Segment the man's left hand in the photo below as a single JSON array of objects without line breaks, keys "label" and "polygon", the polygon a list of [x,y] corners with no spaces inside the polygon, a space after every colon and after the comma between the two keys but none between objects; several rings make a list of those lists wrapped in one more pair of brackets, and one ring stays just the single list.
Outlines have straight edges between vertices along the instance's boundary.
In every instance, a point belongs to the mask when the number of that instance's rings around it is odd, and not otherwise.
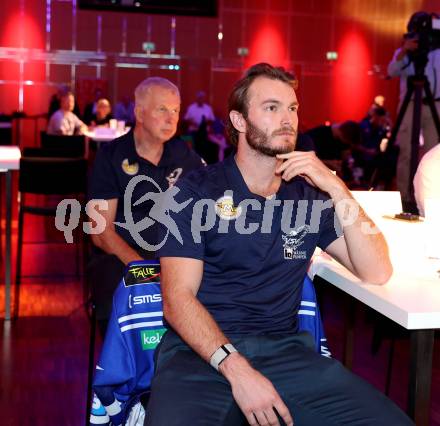
[{"label": "man's left hand", "polygon": [[276,174],[282,175],[281,176],[284,181],[289,181],[296,176],[301,176],[310,184],[317,187],[321,190],[330,194],[335,190],[347,189],[341,179],[334,174],[332,172],[326,165],[317,158],[316,154],[312,151],[306,152],[294,151],[289,153],[277,155],[277,159],[285,161],[276,169]]}]

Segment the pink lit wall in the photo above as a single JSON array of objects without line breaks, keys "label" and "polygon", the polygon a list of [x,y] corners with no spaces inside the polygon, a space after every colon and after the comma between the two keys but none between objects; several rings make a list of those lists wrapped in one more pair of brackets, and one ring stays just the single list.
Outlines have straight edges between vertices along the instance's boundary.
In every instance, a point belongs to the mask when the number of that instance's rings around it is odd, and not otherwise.
[{"label": "pink lit wall", "polygon": [[[247,66],[260,61],[266,61],[292,69],[299,78],[300,119],[303,128],[313,127],[327,120],[361,119],[375,95],[384,94],[389,109],[394,112],[397,98],[397,80],[385,80],[387,64],[400,41],[409,16],[416,10],[434,11],[438,4],[437,0],[387,0],[240,0],[219,0],[219,17],[215,18],[176,16],[175,21],[175,38],[174,43],[171,30],[172,17],[163,15],[128,14],[77,10],[75,0],[20,0],[2,2],[2,12],[0,16],[0,113],[10,113],[21,108],[28,114],[45,113],[49,99],[59,84],[70,84],[76,89],[81,107],[89,100],[91,89],[98,84],[104,86],[111,101],[115,102],[124,94],[131,94],[139,81],[154,74],[169,78],[181,87],[184,110],[192,100],[196,90],[206,90],[218,116],[225,117],[227,96],[232,85]],[[155,61],[152,68],[142,68],[142,62],[133,67],[115,66],[115,59],[121,55],[142,53],[142,44],[145,40],[156,43],[155,53],[160,55],[179,54],[179,70],[159,67],[161,61]],[[60,62],[46,55],[63,52],[90,52],[104,56],[99,65],[85,61],[74,65]],[[339,59],[333,63],[326,60],[326,51],[336,51]],[[237,52],[238,47],[248,47],[249,56],[241,58]],[[41,59],[35,52],[44,52],[46,60]],[[11,55],[10,48],[22,48]],[[219,30],[223,33],[223,40],[218,39]]]}]

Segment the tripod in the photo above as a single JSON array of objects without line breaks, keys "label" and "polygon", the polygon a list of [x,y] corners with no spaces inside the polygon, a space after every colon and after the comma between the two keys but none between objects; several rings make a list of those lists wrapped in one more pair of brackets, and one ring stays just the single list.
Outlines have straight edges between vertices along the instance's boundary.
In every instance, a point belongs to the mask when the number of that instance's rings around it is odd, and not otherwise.
[{"label": "tripod", "polygon": [[415,70],[415,75],[408,77],[408,82],[407,91],[398,114],[395,125],[392,130],[385,155],[390,155],[393,149],[397,135],[411,99],[414,93],[414,103],[411,134],[410,169],[410,174],[408,182],[408,192],[411,197],[412,203],[403,203],[403,211],[412,213],[416,212],[416,208],[414,195],[413,180],[417,170],[419,150],[419,139],[421,127],[422,99],[423,90],[425,94],[425,100],[430,109],[431,114],[436,128],[438,138],[440,141],[440,120],[436,109],[435,102],[429,83],[424,72],[428,59],[427,52],[425,53],[415,53],[413,59]]}]

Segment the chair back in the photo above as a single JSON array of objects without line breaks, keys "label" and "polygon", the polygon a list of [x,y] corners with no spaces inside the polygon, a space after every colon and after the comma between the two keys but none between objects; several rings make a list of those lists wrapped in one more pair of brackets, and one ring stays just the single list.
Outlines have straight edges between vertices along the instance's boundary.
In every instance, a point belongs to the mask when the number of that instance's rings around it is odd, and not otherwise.
[{"label": "chair back", "polygon": [[84,157],[86,150],[86,145],[85,136],[83,135],[66,136],[62,135],[50,135],[43,131],[41,133],[41,148],[48,151],[53,153],[53,156],[62,157]]},{"label": "chair back", "polygon": [[87,160],[80,158],[38,157],[28,157],[24,156],[20,160],[19,187],[19,191],[23,193],[43,194],[48,195],[85,194],[87,186]]}]

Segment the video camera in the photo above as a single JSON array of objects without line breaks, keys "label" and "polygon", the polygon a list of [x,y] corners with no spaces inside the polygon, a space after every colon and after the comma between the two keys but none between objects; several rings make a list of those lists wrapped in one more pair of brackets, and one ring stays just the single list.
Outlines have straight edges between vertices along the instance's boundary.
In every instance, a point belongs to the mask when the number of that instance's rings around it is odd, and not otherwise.
[{"label": "video camera", "polygon": [[407,25],[408,32],[404,36],[405,39],[409,39],[418,40],[418,48],[413,52],[410,53],[414,60],[421,56],[426,56],[431,51],[440,48],[440,17],[438,14],[419,11],[412,15]]}]

